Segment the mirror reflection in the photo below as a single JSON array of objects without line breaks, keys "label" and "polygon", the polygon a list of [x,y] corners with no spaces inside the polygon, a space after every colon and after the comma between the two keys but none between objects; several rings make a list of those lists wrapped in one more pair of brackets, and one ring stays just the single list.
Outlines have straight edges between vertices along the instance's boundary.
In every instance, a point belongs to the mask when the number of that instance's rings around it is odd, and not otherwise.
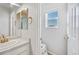
[{"label": "mirror reflection", "polygon": [[26,9],[21,10],[20,12],[16,14],[16,24],[18,25],[15,25],[19,28],[17,29],[28,29],[28,9],[24,8]]}]

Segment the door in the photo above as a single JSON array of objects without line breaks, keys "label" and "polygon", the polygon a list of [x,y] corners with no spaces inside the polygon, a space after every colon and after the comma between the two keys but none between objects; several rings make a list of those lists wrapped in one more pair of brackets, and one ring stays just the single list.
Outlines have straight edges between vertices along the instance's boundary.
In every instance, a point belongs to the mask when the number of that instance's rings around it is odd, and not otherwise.
[{"label": "door", "polygon": [[77,4],[68,4],[67,18],[67,31],[68,39],[68,43],[67,47],[68,45],[67,51],[68,49],[67,54],[70,55],[74,55],[79,54],[78,51],[78,27],[79,23],[78,25],[79,19],[78,21],[79,17],[78,19],[79,13],[78,15],[79,11],[78,12],[79,8]]}]

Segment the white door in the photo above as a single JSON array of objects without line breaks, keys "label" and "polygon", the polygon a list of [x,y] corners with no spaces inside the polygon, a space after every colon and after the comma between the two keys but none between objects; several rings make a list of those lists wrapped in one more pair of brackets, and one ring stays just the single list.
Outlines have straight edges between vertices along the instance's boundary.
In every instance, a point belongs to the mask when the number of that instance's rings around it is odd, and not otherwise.
[{"label": "white door", "polygon": [[72,4],[68,5],[67,19],[67,34],[69,38],[68,39],[68,46],[67,51],[68,49],[67,53],[70,55],[74,55],[78,54],[78,22],[79,22],[78,18],[79,20],[78,16],[79,10],[78,12],[79,9],[77,4]]}]

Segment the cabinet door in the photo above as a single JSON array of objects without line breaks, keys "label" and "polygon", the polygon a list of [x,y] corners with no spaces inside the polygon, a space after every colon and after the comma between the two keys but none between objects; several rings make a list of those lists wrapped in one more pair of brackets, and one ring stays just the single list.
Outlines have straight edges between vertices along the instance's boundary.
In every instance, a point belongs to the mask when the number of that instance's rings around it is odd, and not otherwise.
[{"label": "cabinet door", "polygon": [[27,50],[25,50],[20,53],[17,55],[30,55],[29,51]]}]

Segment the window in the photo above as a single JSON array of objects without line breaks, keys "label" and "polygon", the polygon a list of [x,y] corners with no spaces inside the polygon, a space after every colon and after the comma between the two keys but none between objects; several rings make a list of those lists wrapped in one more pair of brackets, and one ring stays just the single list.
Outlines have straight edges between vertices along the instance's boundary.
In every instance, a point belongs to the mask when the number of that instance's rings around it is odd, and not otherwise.
[{"label": "window", "polygon": [[51,28],[57,28],[58,26],[58,11],[56,10],[51,10],[47,12],[46,15],[46,27]]}]

